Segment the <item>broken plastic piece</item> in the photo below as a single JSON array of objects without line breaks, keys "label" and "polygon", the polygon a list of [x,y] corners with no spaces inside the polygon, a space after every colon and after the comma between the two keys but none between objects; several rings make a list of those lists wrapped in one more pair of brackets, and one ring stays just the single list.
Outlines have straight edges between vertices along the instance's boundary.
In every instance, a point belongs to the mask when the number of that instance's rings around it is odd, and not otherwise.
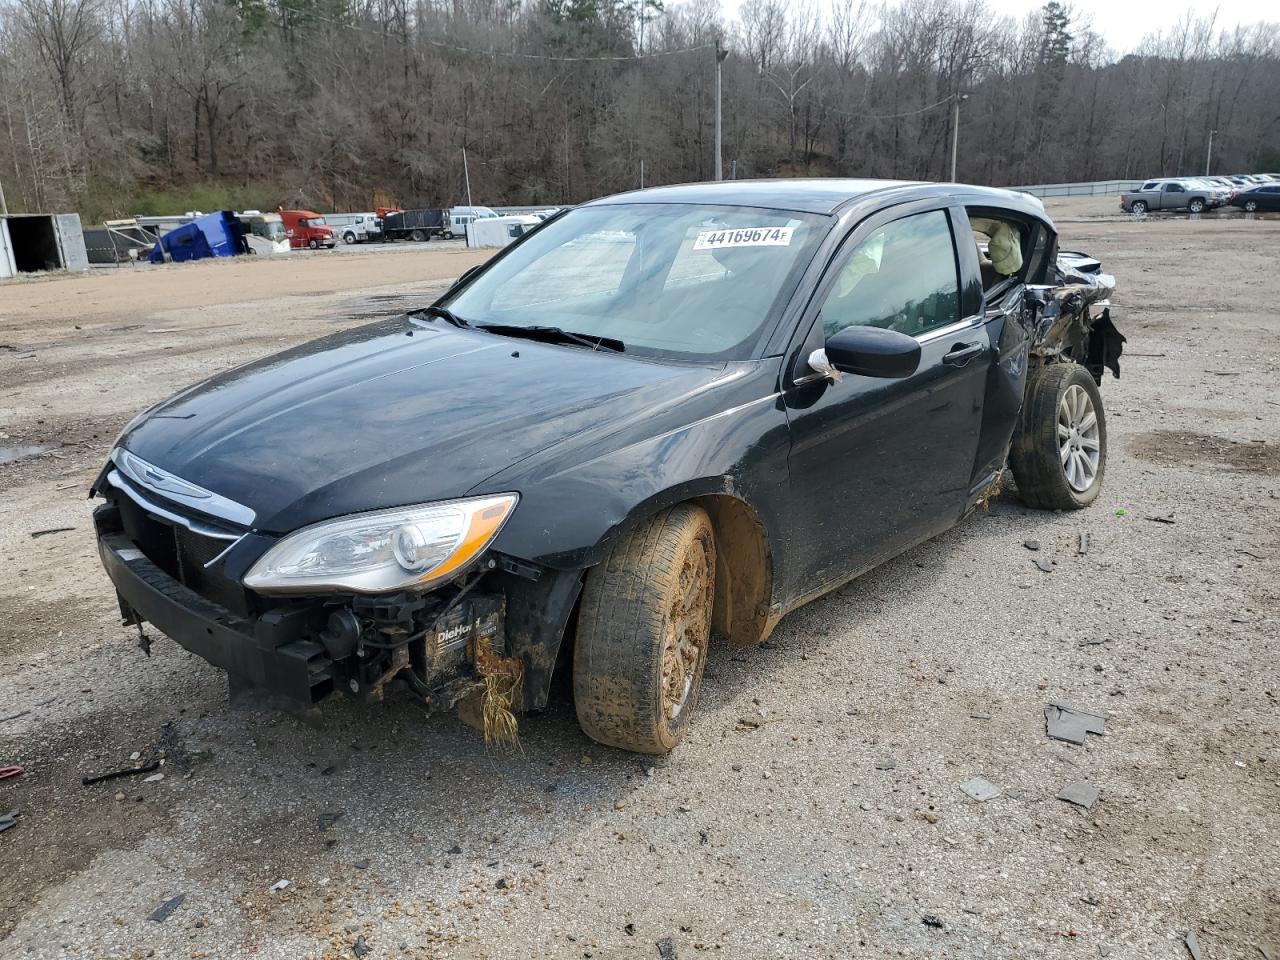
[{"label": "broken plastic piece", "polygon": [[1194,960],[1202,960],[1202,956],[1194,932],[1188,932],[1185,938],[1185,943],[1190,954]]},{"label": "broken plastic piece", "polygon": [[983,778],[974,778],[961,784],[960,789],[977,802],[984,802],[1001,796],[1002,790]]},{"label": "broken plastic piece", "polygon": [[1097,801],[1099,797],[1099,791],[1097,787],[1087,781],[1076,781],[1067,785],[1057,794],[1057,798],[1089,810]]},{"label": "broken plastic piece", "polygon": [[150,914],[147,919],[154,922],[161,923],[168,919],[170,915],[180,907],[185,900],[185,894],[178,894],[163,903]]},{"label": "broken plastic piece", "polygon": [[1092,733],[1098,735],[1104,735],[1105,716],[1050,702],[1045,708],[1047,735],[1051,738],[1080,745],[1084,745],[1086,733]]}]

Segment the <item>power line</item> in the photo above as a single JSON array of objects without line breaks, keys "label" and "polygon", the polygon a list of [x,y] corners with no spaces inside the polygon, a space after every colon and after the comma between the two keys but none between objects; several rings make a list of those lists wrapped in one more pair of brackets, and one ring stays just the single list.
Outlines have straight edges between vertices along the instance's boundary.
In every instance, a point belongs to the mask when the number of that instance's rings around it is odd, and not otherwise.
[{"label": "power line", "polygon": [[[528,60],[559,62],[620,62],[645,60],[686,54],[715,48],[714,44],[704,44],[672,50],[645,54],[586,56],[559,56],[490,49],[475,48],[433,39],[419,35],[415,40],[439,48],[472,55]],[[367,28],[354,23],[338,20],[313,12],[311,18],[337,26],[379,37],[385,36],[383,31]]]}]

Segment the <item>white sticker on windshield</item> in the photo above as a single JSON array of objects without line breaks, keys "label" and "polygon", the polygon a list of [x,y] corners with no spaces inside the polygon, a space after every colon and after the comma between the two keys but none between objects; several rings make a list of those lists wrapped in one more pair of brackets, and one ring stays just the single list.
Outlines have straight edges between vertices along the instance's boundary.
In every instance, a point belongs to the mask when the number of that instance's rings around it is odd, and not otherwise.
[{"label": "white sticker on windshield", "polygon": [[693,250],[705,250],[735,247],[768,246],[790,246],[795,226],[771,226],[765,227],[715,231],[705,231],[698,234]]}]

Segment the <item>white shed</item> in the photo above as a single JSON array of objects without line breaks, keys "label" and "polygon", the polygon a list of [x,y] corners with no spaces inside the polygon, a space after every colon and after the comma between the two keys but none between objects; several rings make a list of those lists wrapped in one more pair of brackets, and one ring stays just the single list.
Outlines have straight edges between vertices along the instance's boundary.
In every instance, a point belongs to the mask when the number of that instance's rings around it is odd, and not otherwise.
[{"label": "white shed", "polygon": [[24,273],[61,269],[72,270],[87,270],[89,265],[79,214],[11,214],[0,217],[0,279]]},{"label": "white shed", "polygon": [[543,222],[536,217],[528,215],[512,215],[477,219],[467,225],[467,247],[503,247],[509,244],[529,230]]}]

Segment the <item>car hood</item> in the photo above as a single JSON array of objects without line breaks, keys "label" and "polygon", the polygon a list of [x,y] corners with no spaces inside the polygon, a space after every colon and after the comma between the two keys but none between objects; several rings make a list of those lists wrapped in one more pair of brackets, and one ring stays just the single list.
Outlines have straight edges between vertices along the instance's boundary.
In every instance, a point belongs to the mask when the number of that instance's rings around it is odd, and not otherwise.
[{"label": "car hood", "polygon": [[128,428],[120,444],[156,467],[254,510],[256,529],[279,534],[316,521],[355,512],[459,497],[496,473],[556,443],[582,443],[619,422],[652,415],[714,385],[724,366],[654,362],[576,347],[539,343],[447,327],[423,327],[402,318],[328,337],[214,377],[159,404]]}]

